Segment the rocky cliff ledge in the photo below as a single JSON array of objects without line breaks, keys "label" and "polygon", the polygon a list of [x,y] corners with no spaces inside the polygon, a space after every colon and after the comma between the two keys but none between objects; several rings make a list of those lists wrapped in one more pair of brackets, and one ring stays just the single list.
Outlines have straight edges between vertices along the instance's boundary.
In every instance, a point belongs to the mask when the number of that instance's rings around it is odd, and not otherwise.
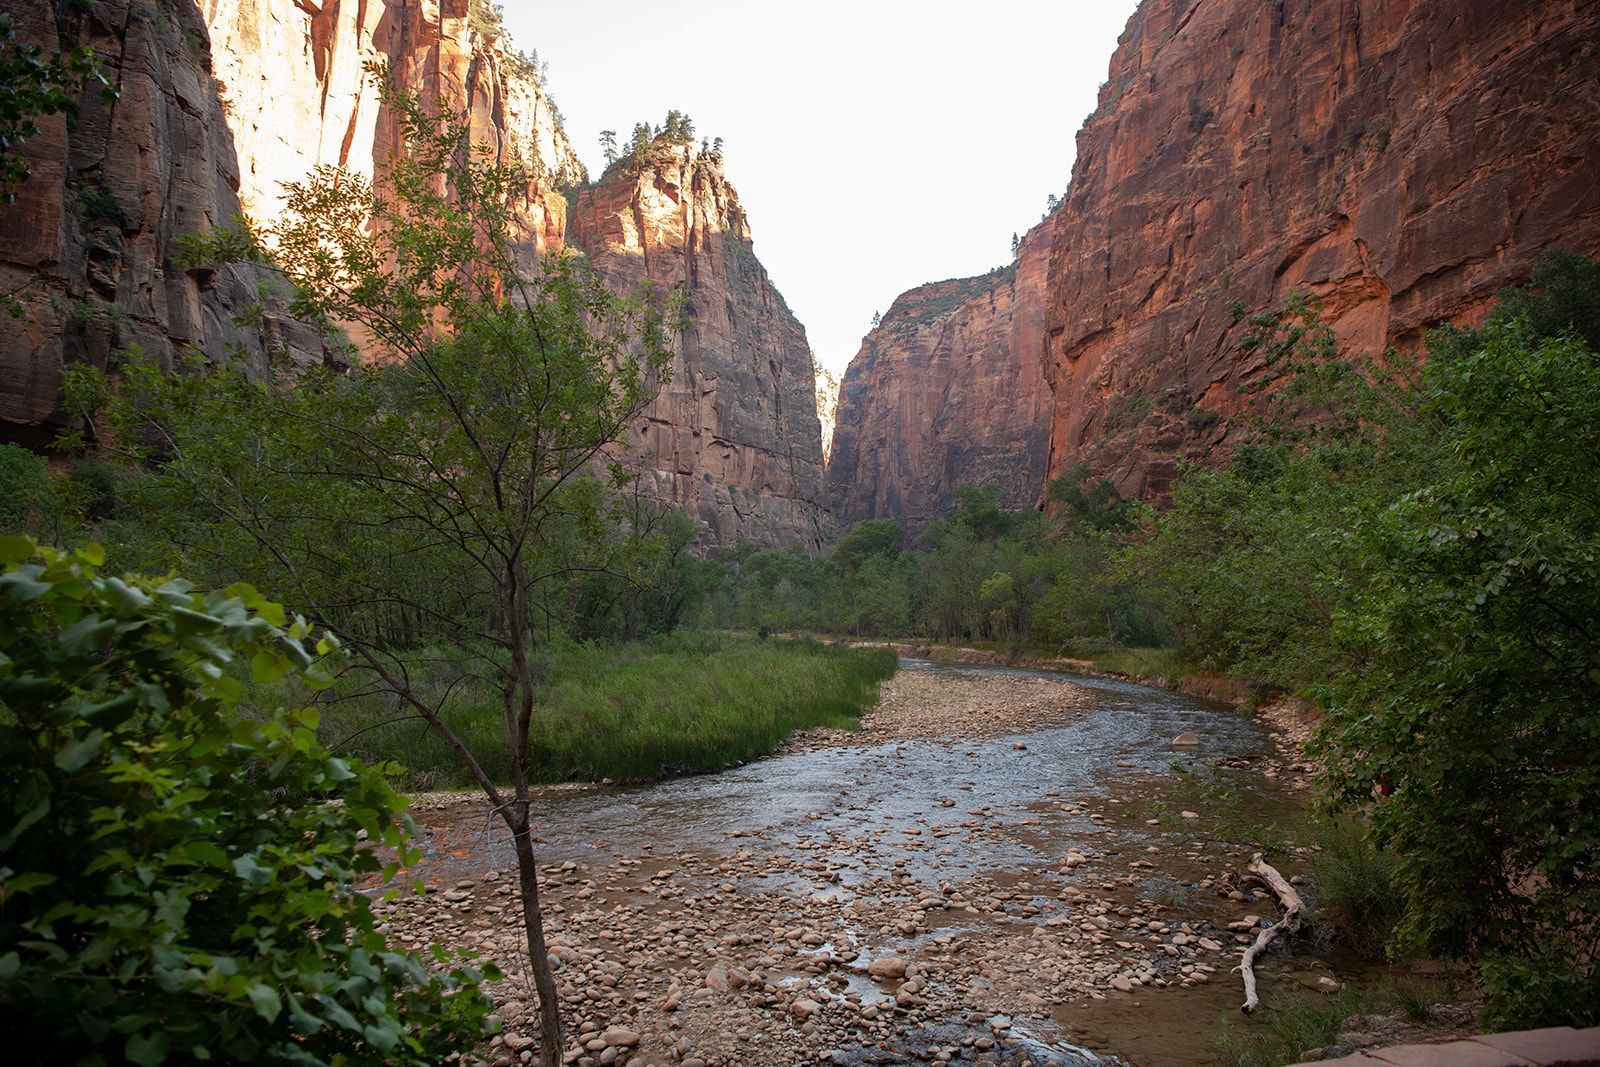
[{"label": "rocky cliff ledge", "polygon": [[741,538],[762,546],[822,548],[829,536],[823,481],[823,462],[811,356],[805,333],[755,256],[747,217],[723,172],[721,156],[684,145],[658,143],[640,160],[626,159],[613,165],[596,185],[579,192],[570,222],[569,241],[588,255],[616,291],[629,293],[648,280],[665,290],[681,285],[687,297],[688,326],[672,366],[672,380],[632,432],[631,450],[653,495],[685,510],[700,525],[702,544],[730,546]]},{"label": "rocky cliff ledge", "polygon": [[[302,363],[324,359],[324,348],[314,331],[272,310],[281,301],[266,278],[250,268],[182,269],[174,264],[179,238],[241,214],[267,219],[279,207],[282,182],[301,178],[317,163],[335,163],[370,173],[396,134],[362,71],[368,61],[384,62],[421,93],[466,105],[477,142],[522,158],[535,176],[521,205],[530,257],[560,242],[565,209],[557,178],[583,176],[544,95],[515,54],[472,27],[467,0],[209,0],[203,11],[191,0],[58,0],[4,0],[24,39],[51,49],[79,41],[93,46],[120,95],[111,107],[87,91],[70,118],[56,117],[25,147],[34,171],[15,204],[0,214],[0,289],[17,294],[26,312],[20,320],[0,316],[0,438],[46,443],[53,434],[63,368],[79,361],[105,368],[134,344],[170,364],[180,351],[241,354],[260,366],[273,359]],[[234,321],[242,310],[262,304],[267,314]]]},{"label": "rocky cliff ledge", "polygon": [[1266,309],[1292,289],[1317,294],[1342,340],[1355,352],[1418,344],[1422,330],[1443,320],[1474,321],[1490,306],[1499,287],[1525,281],[1535,260],[1551,247],[1600,253],[1600,5],[1594,0],[1437,0],[1425,4],[1392,0],[1144,0],[1118,45],[1097,111],[1081,130],[1069,194],[1060,210],[1050,268],[1048,372],[1054,384],[1050,474],[1084,461],[1130,496],[1161,495],[1182,460],[1224,458],[1234,432],[1211,413],[1238,409],[1238,387],[1263,369],[1235,348],[1239,331],[1227,304]]},{"label": "rocky cliff ledge", "polygon": [[866,338],[843,378],[828,473],[832,508],[843,526],[874,517],[892,517],[914,532],[945,509],[957,484],[985,484],[999,487],[1002,507],[1034,505],[1044,481],[1052,406],[1044,371],[1044,330],[1047,269],[1053,232],[1053,217],[1027,234],[1013,263],[987,275],[928,284],[902,294]]}]

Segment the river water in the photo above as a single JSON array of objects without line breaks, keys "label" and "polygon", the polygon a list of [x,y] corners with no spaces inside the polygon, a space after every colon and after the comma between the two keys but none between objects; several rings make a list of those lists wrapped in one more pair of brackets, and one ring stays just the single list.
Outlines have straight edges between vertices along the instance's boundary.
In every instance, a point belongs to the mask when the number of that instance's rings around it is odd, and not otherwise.
[{"label": "river water", "polygon": [[[955,677],[1051,679],[1087,690],[1085,705],[1058,723],[998,737],[922,739],[819,749],[775,756],[721,772],[642,786],[555,791],[542,798],[540,862],[601,870],[690,847],[712,855],[730,855],[757,840],[763,849],[804,854],[831,840],[860,842],[829,864],[791,864],[752,873],[739,892],[876,907],[883,900],[883,871],[926,892],[974,881],[992,886],[1020,876],[1067,875],[1050,869],[1069,847],[1124,860],[1119,881],[1103,870],[1069,878],[1128,902],[1194,886],[1202,876],[1238,862],[1239,846],[1219,858],[1190,826],[1153,825],[1141,816],[1160,811],[1160,783],[1174,780],[1174,758],[1229,774],[1245,811],[1274,812],[1296,802],[1253,770],[1275,756],[1269,736],[1254,718],[1221,705],[1129,682],[999,667],[948,667],[902,659],[901,671]],[[1129,995],[1095,992],[1006,1024],[1011,1052],[1025,1050],[1037,1064],[1197,1064],[1211,1061],[1206,1037],[1238,998],[1224,966],[1214,982],[1182,988],[1144,988]],[[437,886],[514,866],[508,842],[497,820],[459,813],[422,815],[428,859],[415,871]],[[994,918],[969,909],[931,917],[926,928],[886,943],[880,928],[845,923],[833,940],[870,958],[890,952],[912,954],[934,934],[995,937]],[[970,1013],[963,1019],[923,1019],[903,1047],[970,1045],[975,1034],[1002,1033]],[[879,1046],[839,1046],[824,1063],[907,1063],[911,1056]],[[1211,921],[1215,930],[1237,915],[1198,893],[1188,907],[1196,922]],[[1063,897],[1039,892],[1028,917],[1036,922],[1069,911]],[[1175,752],[1171,740],[1186,730],[1199,735],[1201,747]],[[953,810],[982,817],[931,824],[929,820]],[[872,982],[856,973],[848,989],[872,996]]]}]

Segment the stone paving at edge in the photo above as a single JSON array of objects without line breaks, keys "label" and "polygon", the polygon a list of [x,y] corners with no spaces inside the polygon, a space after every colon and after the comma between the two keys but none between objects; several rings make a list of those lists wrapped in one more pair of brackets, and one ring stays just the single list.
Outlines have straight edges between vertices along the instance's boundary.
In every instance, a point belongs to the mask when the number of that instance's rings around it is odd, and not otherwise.
[{"label": "stone paving at edge", "polygon": [[[1449,1043],[1401,1045],[1386,1049],[1370,1050],[1337,1059],[1318,1061],[1319,1067],[1583,1067],[1600,1064],[1600,1027],[1579,1030],[1567,1027],[1477,1036]],[[1295,1067],[1311,1067],[1307,1063]]]},{"label": "stone paving at edge", "polygon": [[[564,1061],[577,1067],[933,1063],[1086,1064],[1055,1014],[1074,1002],[1134,999],[1164,987],[1192,989],[1225,980],[1258,923],[1271,921],[1275,904],[1233,882],[1249,850],[1207,837],[1205,809],[1153,819],[1132,800],[1137,784],[1170,775],[1171,740],[1187,720],[1166,721],[1126,705],[1091,719],[1092,691],[1066,679],[904,670],[859,732],[797,738],[788,755],[733,771],[632,792],[565,791],[549,805],[542,873],[552,951],[570,1035]],[[504,1028],[486,1052],[489,1063],[504,1067],[533,1060],[538,1022],[520,934],[520,908],[508,850],[486,846],[481,800],[435,795],[414,804],[430,857],[412,871],[436,891],[383,905],[388,930],[404,944],[467,946],[496,961],[507,977],[491,989]],[[1306,770],[1238,715],[1181,711],[1216,716],[1200,732],[1246,731],[1261,743],[1256,755],[1209,757],[1282,789]],[[1114,789],[1064,765],[1079,748],[1132,737],[1126,759],[1104,759]],[[1317,960],[1269,965],[1266,981],[1328,990],[1338,983]],[[708,824],[704,797],[742,775],[766,792],[737,796],[728,822]],[[821,766],[827,791],[791,795],[811,781],[768,777]],[[1031,785],[1019,803],[1004,803],[995,779]],[[759,804],[790,803],[779,815]]]}]

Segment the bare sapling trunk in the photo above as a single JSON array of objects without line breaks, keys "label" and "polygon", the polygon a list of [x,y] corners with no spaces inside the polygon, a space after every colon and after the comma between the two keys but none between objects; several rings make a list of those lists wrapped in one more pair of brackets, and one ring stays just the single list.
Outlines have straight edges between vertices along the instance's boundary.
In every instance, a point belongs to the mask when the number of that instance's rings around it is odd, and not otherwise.
[{"label": "bare sapling trunk", "polygon": [[541,1039],[540,1046],[540,1067],[557,1067],[561,1063],[564,1043],[558,994],[545,940],[538,886],[538,872],[532,840],[528,800],[524,797],[515,802],[506,821],[511,828],[517,860],[525,933],[539,1006]]},{"label": "bare sapling trunk", "polygon": [[559,1067],[565,1050],[559,999],[545,941],[541,906],[539,901],[537,860],[533,848],[530,791],[532,752],[530,743],[534,706],[534,681],[525,626],[528,618],[527,588],[523,579],[519,546],[509,553],[509,565],[500,601],[512,676],[505,693],[505,720],[512,744],[514,801],[503,814],[511,830],[517,859],[526,940],[539,1003],[541,1067]]},{"label": "bare sapling trunk", "polygon": [[1271,889],[1283,905],[1285,913],[1279,921],[1262,930],[1243,955],[1240,966],[1246,997],[1240,1011],[1250,1015],[1260,1006],[1253,966],[1256,959],[1278,935],[1291,935],[1299,929],[1303,903],[1297,891],[1277,870],[1265,862],[1262,853],[1255,853],[1248,866],[1247,870]]}]

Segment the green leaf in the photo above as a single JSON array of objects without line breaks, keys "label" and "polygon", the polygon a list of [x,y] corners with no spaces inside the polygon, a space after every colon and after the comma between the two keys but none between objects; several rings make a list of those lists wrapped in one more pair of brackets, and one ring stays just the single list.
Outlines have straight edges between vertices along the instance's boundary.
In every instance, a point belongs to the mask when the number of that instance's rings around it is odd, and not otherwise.
[{"label": "green leaf", "polygon": [[77,656],[89,654],[102,648],[116,629],[117,624],[115,619],[106,619],[92,613],[63,630],[58,637],[57,644],[69,655]]},{"label": "green leaf", "polygon": [[22,603],[37,599],[53,587],[51,583],[41,581],[34,577],[17,570],[0,575],[0,589],[9,600],[15,603]]},{"label": "green leaf", "polygon": [[150,1033],[130,1035],[125,1046],[125,1053],[129,1061],[142,1067],[157,1067],[165,1061],[170,1050],[170,1040],[164,1031],[158,1030]]},{"label": "green leaf", "polygon": [[263,651],[255,654],[251,659],[252,674],[257,681],[270,682],[278,681],[289,674],[291,670],[291,664],[282,657]]},{"label": "green leaf", "polygon": [[253,854],[246,854],[235,858],[232,862],[232,867],[237,876],[253,887],[260,888],[273,878],[273,870],[269,867],[260,865]]},{"label": "green leaf", "polygon": [[30,537],[23,535],[0,536],[0,565],[13,563],[29,558],[34,555],[37,549],[36,542]]},{"label": "green leaf", "polygon": [[94,729],[84,736],[69,743],[57,751],[54,761],[58,768],[68,773],[72,773],[82,768],[99,752],[104,743],[106,736],[102,730]]},{"label": "green leaf", "polygon": [[256,1012],[260,1017],[269,1022],[274,1021],[282,1011],[282,1002],[279,994],[274,988],[262,983],[255,983],[246,988],[246,993]]}]

